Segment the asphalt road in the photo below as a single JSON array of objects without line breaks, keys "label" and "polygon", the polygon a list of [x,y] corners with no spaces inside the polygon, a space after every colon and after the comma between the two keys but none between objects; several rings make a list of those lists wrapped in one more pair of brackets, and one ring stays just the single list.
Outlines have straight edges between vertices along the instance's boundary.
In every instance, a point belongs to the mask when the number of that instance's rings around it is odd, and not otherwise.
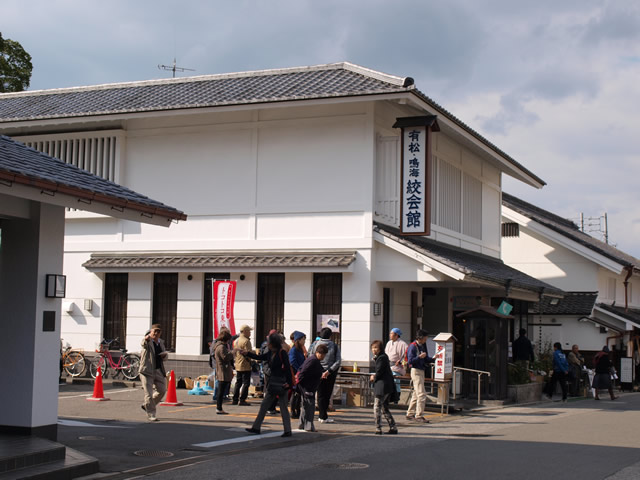
[{"label": "asphalt road", "polygon": [[[185,390],[178,393],[185,406],[160,408],[158,423],[147,423],[140,407],[142,392],[139,388],[105,387],[105,394],[112,399],[106,402],[86,402],[91,387],[69,385],[61,387],[59,441],[99,459],[101,473],[93,478],[214,479],[265,479],[289,477],[330,480],[372,477],[414,479],[548,479],[613,480],[640,479],[640,394],[625,394],[615,401],[576,400],[565,404],[557,402],[484,411],[466,415],[430,415],[431,424],[421,425],[406,421],[401,410],[393,411],[400,428],[397,436],[375,436],[370,410],[357,408],[337,409],[334,424],[317,424],[318,433],[296,433],[290,438],[281,438],[282,426],[279,417],[268,417],[261,438],[250,436],[243,430],[254,418],[259,400],[249,407],[224,407],[233,414],[223,417],[215,415],[210,397],[187,396]],[[134,455],[141,450],[146,454],[171,455],[167,457]]]}]

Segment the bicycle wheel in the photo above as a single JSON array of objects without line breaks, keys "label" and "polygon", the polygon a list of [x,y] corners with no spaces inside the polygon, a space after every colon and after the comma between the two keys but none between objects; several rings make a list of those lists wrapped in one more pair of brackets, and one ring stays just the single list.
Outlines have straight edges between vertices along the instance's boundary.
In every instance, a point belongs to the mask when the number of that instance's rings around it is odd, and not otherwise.
[{"label": "bicycle wheel", "polygon": [[64,368],[69,376],[75,377],[80,376],[84,374],[86,369],[86,364],[84,355],[80,352],[76,351],[69,351],[65,358],[64,364]]},{"label": "bicycle wheel", "polygon": [[90,363],[89,368],[90,366],[90,374],[92,378],[96,378],[98,369],[99,368],[101,369],[102,377],[104,377],[106,372],[106,361],[103,355],[98,356],[93,358]]},{"label": "bicycle wheel", "polygon": [[139,373],[140,361],[140,356],[133,354],[125,354],[121,362],[121,366],[124,377],[130,380],[133,380],[138,377]]}]

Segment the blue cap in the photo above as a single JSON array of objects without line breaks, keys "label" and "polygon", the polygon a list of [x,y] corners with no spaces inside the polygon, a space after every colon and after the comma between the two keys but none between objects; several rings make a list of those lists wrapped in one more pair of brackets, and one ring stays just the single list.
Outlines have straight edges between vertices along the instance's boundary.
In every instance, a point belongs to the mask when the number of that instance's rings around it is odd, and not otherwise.
[{"label": "blue cap", "polygon": [[390,332],[392,332],[398,335],[398,336],[402,336],[402,331],[398,328],[394,328],[390,330],[392,331]]},{"label": "blue cap", "polygon": [[293,337],[294,341],[297,341],[307,336],[302,332],[298,331],[294,331],[293,333]]}]

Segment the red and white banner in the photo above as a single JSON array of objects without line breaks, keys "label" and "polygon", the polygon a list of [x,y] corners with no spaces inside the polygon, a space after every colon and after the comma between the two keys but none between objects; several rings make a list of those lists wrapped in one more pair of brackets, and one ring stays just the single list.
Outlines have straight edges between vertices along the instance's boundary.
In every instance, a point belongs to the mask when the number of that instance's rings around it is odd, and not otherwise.
[{"label": "red and white banner", "polygon": [[215,337],[216,339],[221,328],[225,327],[229,329],[232,336],[236,334],[233,314],[236,289],[236,281],[222,280],[213,280],[213,324]]}]

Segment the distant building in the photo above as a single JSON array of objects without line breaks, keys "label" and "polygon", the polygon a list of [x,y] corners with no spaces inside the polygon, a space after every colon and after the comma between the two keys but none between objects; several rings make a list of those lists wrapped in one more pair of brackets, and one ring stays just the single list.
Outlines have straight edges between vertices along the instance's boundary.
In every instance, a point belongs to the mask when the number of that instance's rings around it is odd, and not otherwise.
[{"label": "distant building", "polygon": [[[162,323],[174,367],[184,374],[203,374],[211,331],[211,280],[232,279],[238,282],[235,313],[236,323],[254,325],[257,344],[274,328],[288,336],[293,330],[304,331],[312,341],[326,315],[338,317],[344,364],[368,365],[370,341],[386,337],[390,327],[400,327],[408,340],[420,325],[431,333],[451,330],[460,336],[459,353],[464,359],[465,345],[472,341],[479,352],[494,347],[506,352],[509,323],[504,323],[498,340],[469,333],[458,314],[481,305],[498,306],[502,300],[536,302],[547,295],[561,296],[561,290],[509,267],[501,261],[500,210],[503,173],[539,189],[545,182],[418,90],[410,78],[397,77],[347,63],[329,65],[105,85],[0,95],[0,131],[72,164],[185,208],[190,220],[168,230],[76,211],[67,211],[65,233],[65,272],[68,277],[67,301],[76,305],[70,313],[63,312],[63,336],[75,346],[91,349],[104,337],[118,337],[132,350],[151,323]],[[407,154],[423,148],[415,170],[403,171],[401,132],[405,129]],[[423,174],[425,179],[403,183],[402,174]],[[82,308],[84,299],[92,299],[96,308],[89,312]],[[412,146],[411,134],[431,142]],[[414,133],[414,125],[421,125],[420,135]]]},{"label": "distant building", "polygon": [[[625,351],[640,328],[640,260],[580,231],[575,223],[503,192],[502,201],[503,224],[502,255],[506,264],[568,292],[563,299],[545,299],[537,305],[530,305],[527,313],[529,334],[539,347],[546,343],[560,341],[566,350],[576,343],[585,351],[597,352],[606,344]],[[628,348],[629,355],[638,348]]]}]

